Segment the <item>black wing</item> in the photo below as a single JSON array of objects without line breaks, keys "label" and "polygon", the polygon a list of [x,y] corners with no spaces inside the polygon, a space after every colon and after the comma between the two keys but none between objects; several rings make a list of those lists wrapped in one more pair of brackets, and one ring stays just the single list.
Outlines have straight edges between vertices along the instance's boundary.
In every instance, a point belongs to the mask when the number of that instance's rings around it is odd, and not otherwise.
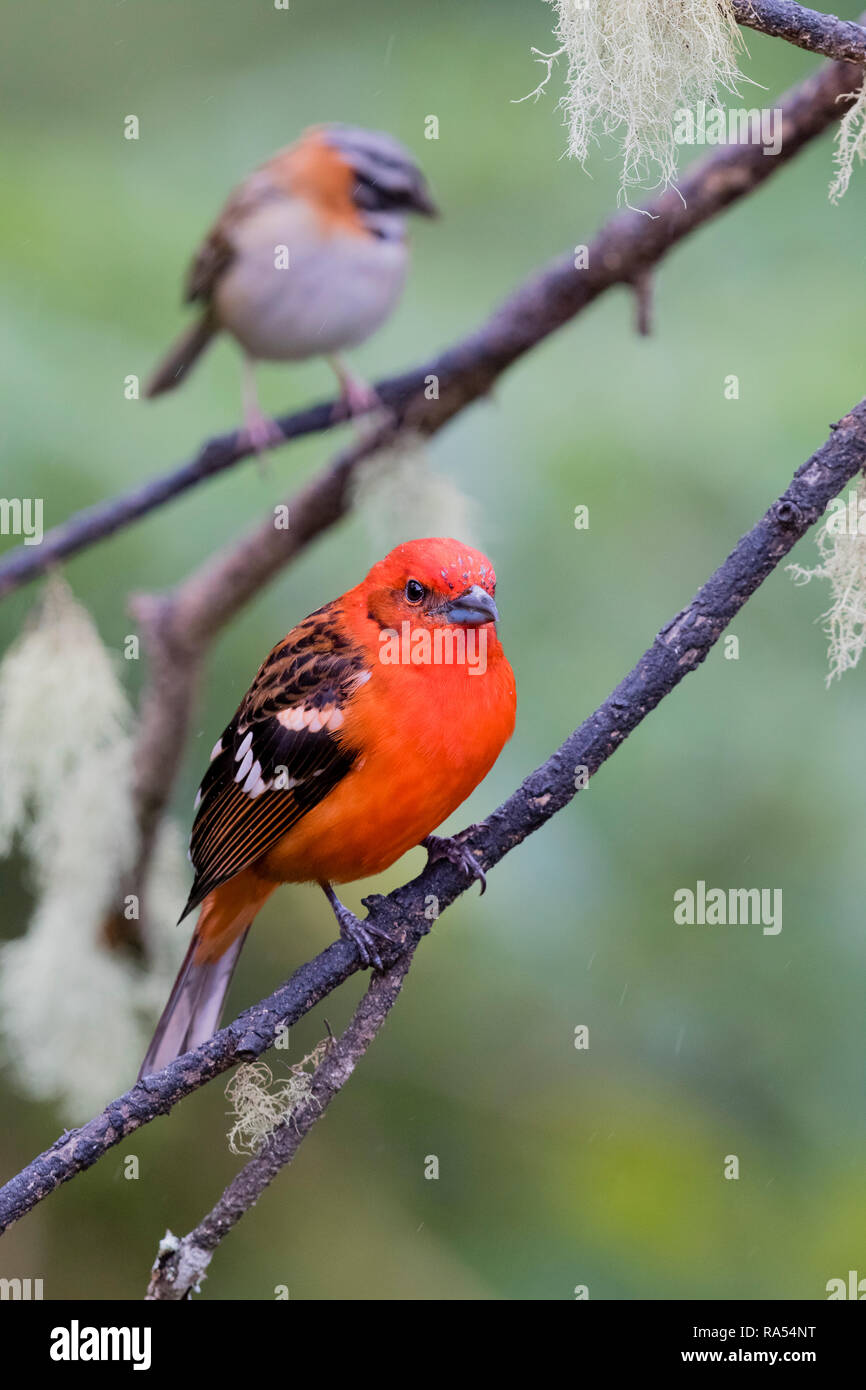
[{"label": "black wing", "polygon": [[353,691],[370,676],[361,652],[338,629],[339,608],[332,604],[301,623],[268,657],[240,708],[213,750],[212,760],[200,787],[190,846],[190,857],[196,876],[183,916],[200,904],[210,891],[265,855],[312,807],[321,802],[351,768],[359,754],[343,738],[344,708]]}]

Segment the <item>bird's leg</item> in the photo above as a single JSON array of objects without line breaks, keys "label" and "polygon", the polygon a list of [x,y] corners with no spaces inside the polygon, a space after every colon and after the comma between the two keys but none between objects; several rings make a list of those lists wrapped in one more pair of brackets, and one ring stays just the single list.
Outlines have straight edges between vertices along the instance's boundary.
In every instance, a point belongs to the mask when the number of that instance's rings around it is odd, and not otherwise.
[{"label": "bird's leg", "polygon": [[474,881],[479,881],[481,895],[485,892],[487,884],[486,874],[475,856],[467,847],[455,839],[428,835],[420,843],[428,851],[428,863],[444,859],[460,868]]},{"label": "bird's leg", "polygon": [[242,396],[245,427],[242,435],[244,442],[258,454],[285,442],[285,437],[276,421],[266,416],[262,411],[259,403],[255,377],[254,365],[252,359],[245,355],[243,360],[242,377]]},{"label": "bird's leg", "polygon": [[392,943],[389,933],[383,929],[364,923],[340,901],[330,883],[323,880],[320,884],[331,905],[337,920],[342,938],[356,944],[364,966],[374,965],[380,972],[383,968],[381,959],[376,948],[375,937]]},{"label": "bird's leg", "polygon": [[339,356],[333,355],[328,359],[337,377],[340,388],[340,404],[345,406],[346,414],[351,418],[383,408],[383,403],[374,388],[361,378],[354,375]]}]

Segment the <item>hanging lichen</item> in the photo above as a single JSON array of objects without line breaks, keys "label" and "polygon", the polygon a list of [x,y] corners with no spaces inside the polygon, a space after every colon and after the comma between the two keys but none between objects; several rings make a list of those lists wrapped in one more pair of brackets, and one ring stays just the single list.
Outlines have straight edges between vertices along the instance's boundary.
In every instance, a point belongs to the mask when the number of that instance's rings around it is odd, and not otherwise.
[{"label": "hanging lichen", "polygon": [[353,485],[353,508],[365,522],[374,550],[388,550],[409,535],[455,535],[471,542],[476,530],[475,504],[450,477],[431,467],[420,438],[410,433],[373,455],[357,472]]},{"label": "hanging lichen", "polygon": [[702,103],[715,107],[719,88],[738,95],[738,84],[746,80],[738,68],[737,51],[745,47],[728,0],[548,0],[557,10],[555,33],[559,46],[552,54],[533,50],[548,72],[531,96],[539,96],[551,78],[554,65],[561,57],[567,62],[567,92],[560,102],[568,130],[568,154],[584,164],[599,133],[616,138],[622,150],[620,198],[628,202],[627,189],[637,185],[648,187],[673,184],[677,173],[676,122],[681,113]]},{"label": "hanging lichen", "polygon": [[855,489],[851,489],[846,498],[838,498],[830,503],[823,523],[816,535],[819,563],[810,569],[793,563],[786,568],[798,584],[805,584],[817,578],[830,584],[832,603],[822,616],[828,641],[828,663],[827,686],[858,664],[866,643],[866,480],[861,476]]},{"label": "hanging lichen", "polygon": [[836,204],[844,195],[847,190],[854,167],[855,159],[861,163],[866,161],[866,81],[860,89],[855,102],[846,113],[840,123],[833,160],[836,166],[836,171],[830,186],[829,195],[831,201]]},{"label": "hanging lichen", "polygon": [[0,950],[0,1040],[19,1086],[34,1098],[59,1102],[67,1117],[77,1121],[131,1083],[146,1042],[148,1021],[143,1015],[154,996],[163,994],[177,951],[166,944],[181,892],[182,857],[175,832],[168,826],[158,841],[148,888],[149,915],[157,963],[148,977],[122,954],[106,949],[101,930],[107,914],[114,910],[137,845],[132,793],[132,713],[112,660],[91,619],[60,579],[49,582],[37,617],[8,652],[0,668],[0,854],[7,854],[16,841],[26,856],[37,902],[26,930]]}]

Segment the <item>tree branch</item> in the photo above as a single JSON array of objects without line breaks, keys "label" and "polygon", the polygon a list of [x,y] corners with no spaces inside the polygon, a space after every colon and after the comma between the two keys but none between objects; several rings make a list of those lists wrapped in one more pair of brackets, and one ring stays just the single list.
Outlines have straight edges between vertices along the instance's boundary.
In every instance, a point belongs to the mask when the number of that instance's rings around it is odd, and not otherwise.
[{"label": "tree branch", "polygon": [[836,60],[866,63],[866,31],[860,23],[842,20],[833,15],[813,10],[788,0],[732,0],[732,9],[737,23],[772,37],[779,37],[794,45]]},{"label": "tree branch", "polygon": [[[605,225],[588,248],[588,264],[576,269],[574,253],[564,255],[525,281],[479,329],[423,365],[377,384],[376,391],[398,425],[429,435],[442,427],[456,414],[488,392],[501,374],[525,353],[588,307],[598,296],[617,285],[631,285],[693,231],[760,186],[845,113],[862,81],[861,69],[845,63],[826,65],[780,100],[783,117],[781,150],[769,159],[758,145],[723,145],[688,171],[680,184],[646,205],[644,212],[624,209]],[[190,462],[135,489],[82,511],[46,533],[40,546],[19,546],[0,560],[0,598],[66,558],[111,535],[211,477],[231,467],[251,454],[234,432],[209,439]],[[287,441],[328,429],[344,417],[333,401],[279,418],[280,427]],[[431,377],[438,382],[439,399],[427,399],[425,392]]]},{"label": "tree branch", "polygon": [[[833,428],[830,438],[796,473],[790,486],[746,535],[688,605],[667,623],[630,673],[592,715],[481,824],[468,827],[459,836],[487,871],[573,799],[585,776],[591,777],[656,705],[704,660],[726,626],[851,478],[866,465],[866,399]],[[299,970],[276,993],[249,1009],[201,1047],[173,1061],[164,1070],[140,1082],[80,1129],[66,1133],[0,1190],[0,1232],[62,1184],[92,1165],[112,1146],[239,1061],[253,1060],[269,1048],[282,1028],[293,1024],[360,967],[356,946],[339,939]],[[366,898],[371,921],[392,933],[395,948],[384,953],[385,968],[394,965],[402,950],[415,948],[437,917],[467,889],[466,879],[454,865],[439,861],[387,896]]]},{"label": "tree branch", "polygon": [[212,1210],[190,1233],[177,1242],[168,1232],[153,1269],[146,1296],[147,1300],[179,1300],[191,1294],[205,1274],[214,1251],[240,1218],[251,1208],[282,1168],[290,1164],[307,1134],[346,1082],[384,1023],[399,994],[414,954],[414,947],[408,947],[384,973],[372,975],[368,989],[346,1030],[330,1049],[312,1076],[308,1095],[286,1121],[273,1130],[258,1153],[234,1178]]}]

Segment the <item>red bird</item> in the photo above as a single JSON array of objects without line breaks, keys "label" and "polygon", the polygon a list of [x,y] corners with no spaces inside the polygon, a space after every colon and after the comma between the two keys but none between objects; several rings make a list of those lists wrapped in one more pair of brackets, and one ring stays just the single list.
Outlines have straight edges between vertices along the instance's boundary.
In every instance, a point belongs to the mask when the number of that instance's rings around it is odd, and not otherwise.
[{"label": "red bird", "polygon": [[432,858],[447,857],[484,882],[481,868],[466,849],[430,834],[485,777],[515,727],[515,681],[496,632],[495,573],[486,556],[450,538],[405,542],[376,565],[359,585],[303,620],[272,650],[215,748],[198,794],[189,853],[196,875],[181,921],[195,906],[201,908],[194,935],[139,1075],[148,1075],[211,1036],[218,1026],[225,995],[249,927],[264,902],[281,882],[318,881],[332,904],[342,936],[356,942],[364,964],[378,964],[374,938],[385,934],[361,922],[338,900],[332,886],[382,872],[413,846],[423,844]]}]

